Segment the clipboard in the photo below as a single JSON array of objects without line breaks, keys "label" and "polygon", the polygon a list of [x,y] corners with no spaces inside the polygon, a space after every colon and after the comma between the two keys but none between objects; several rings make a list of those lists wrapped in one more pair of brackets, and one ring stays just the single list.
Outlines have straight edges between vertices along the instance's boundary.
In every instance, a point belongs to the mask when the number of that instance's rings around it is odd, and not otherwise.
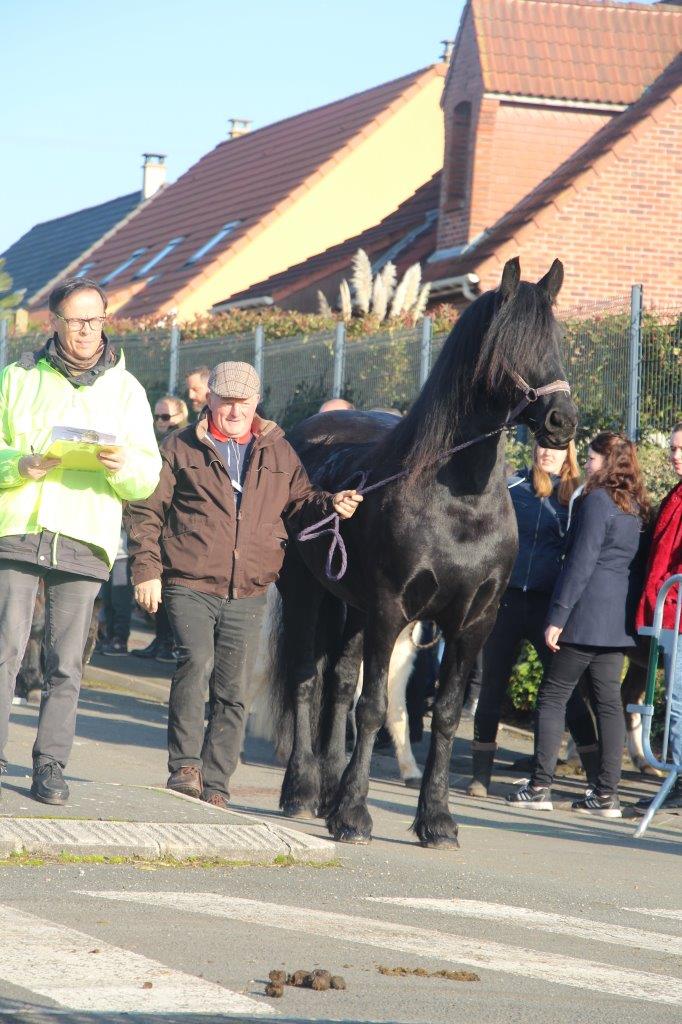
[{"label": "clipboard", "polygon": [[105,468],[96,456],[103,451],[115,451],[119,449],[116,436],[94,430],[59,426],[53,428],[49,447],[42,455],[46,458],[59,458],[61,462],[59,469],[65,470],[89,472],[106,472]]}]

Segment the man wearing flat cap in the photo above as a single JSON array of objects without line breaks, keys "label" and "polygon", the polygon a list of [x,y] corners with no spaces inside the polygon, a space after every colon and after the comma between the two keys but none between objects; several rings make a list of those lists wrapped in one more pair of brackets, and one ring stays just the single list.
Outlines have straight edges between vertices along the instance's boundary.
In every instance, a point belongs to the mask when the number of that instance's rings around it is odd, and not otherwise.
[{"label": "man wearing flat cap", "polygon": [[[159,484],[149,500],[129,503],[126,515],[135,597],[143,608],[153,614],[163,599],[171,622],[178,651],[177,668],[171,685],[168,726],[169,788],[224,808],[229,801],[228,783],[238,761],[244,723],[246,686],[255,660],[267,588],[279,575],[289,528],[296,531],[301,515],[317,510],[320,519],[335,511],[343,518],[351,517],[362,497],[353,490],[332,495],[312,487],[303,466],[278,425],[255,415],[262,385],[254,368],[243,362],[222,362],[210,372],[206,413],[197,423],[175,432],[162,444],[162,469]],[[210,719],[204,731],[204,698],[209,686]]]}]

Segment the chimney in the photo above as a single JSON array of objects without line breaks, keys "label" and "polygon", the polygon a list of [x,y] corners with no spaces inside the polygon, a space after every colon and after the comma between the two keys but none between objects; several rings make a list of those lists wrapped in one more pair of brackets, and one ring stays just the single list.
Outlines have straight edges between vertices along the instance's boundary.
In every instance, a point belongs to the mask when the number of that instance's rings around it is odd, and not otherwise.
[{"label": "chimney", "polygon": [[249,132],[252,121],[247,119],[231,118],[229,120],[230,127],[229,134],[229,139],[235,139],[241,137]]},{"label": "chimney", "polygon": [[153,195],[165,184],[166,172],[165,162],[166,156],[162,154],[146,153],[142,155],[144,160],[143,167],[143,180],[142,191],[143,199],[147,199]]},{"label": "chimney", "polygon": [[443,62],[449,62],[451,58],[454,47],[455,40],[449,39],[441,40],[441,44],[443,48],[440,59]]}]

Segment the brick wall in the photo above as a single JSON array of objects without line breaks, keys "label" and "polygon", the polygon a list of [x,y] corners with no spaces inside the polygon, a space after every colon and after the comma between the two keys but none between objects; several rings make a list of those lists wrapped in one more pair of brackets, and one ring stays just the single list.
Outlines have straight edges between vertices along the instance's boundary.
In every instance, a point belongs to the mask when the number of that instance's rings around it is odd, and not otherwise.
[{"label": "brick wall", "polygon": [[520,254],[524,278],[537,279],[558,255],[565,264],[566,277],[559,299],[562,308],[628,293],[631,283],[643,283],[646,304],[682,309],[682,87],[614,146],[612,154],[598,161],[573,182],[572,186],[536,216],[533,223],[477,269],[483,290],[497,285],[505,259]]},{"label": "brick wall", "polygon": [[[466,14],[455,59],[443,95],[445,146],[437,246],[441,250],[466,243],[490,226],[593,134],[609,119],[610,115],[569,108],[553,108],[515,103],[485,97],[476,39],[470,15]],[[461,133],[456,130],[457,111],[464,102],[471,104],[471,127],[468,145],[462,145]],[[468,166],[468,189],[464,201],[453,201],[451,183],[462,178],[462,165]]]}]

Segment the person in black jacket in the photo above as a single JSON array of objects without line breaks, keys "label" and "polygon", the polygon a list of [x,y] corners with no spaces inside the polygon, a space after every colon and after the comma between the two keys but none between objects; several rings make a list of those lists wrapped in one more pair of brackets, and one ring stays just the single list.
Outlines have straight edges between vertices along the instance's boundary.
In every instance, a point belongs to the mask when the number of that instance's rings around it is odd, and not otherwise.
[{"label": "person in black jacket", "polygon": [[566,558],[552,596],[545,634],[546,645],[555,654],[539,690],[536,722],[535,763],[530,782],[506,797],[511,804],[552,810],[551,788],[561,740],[566,704],[584,672],[588,674],[599,725],[600,754],[599,769],[594,788],[572,805],[576,811],[603,817],[621,817],[617,790],[620,779],[625,727],[620,694],[625,650],[634,646],[634,618],[642,580],[639,554],[644,523],[649,517],[649,505],[634,445],[625,436],[603,431],[590,442],[586,467],[587,481],[574,516]]},{"label": "person in black jacket", "polygon": [[[559,573],[565,548],[570,502],[580,481],[575,446],[572,441],[566,452],[535,446],[532,467],[509,479],[508,484],[518,526],[519,549],[508,587],[503,596],[495,626],[483,650],[482,686],[474,718],[474,740],[472,746],[473,778],[467,790],[469,796],[483,797],[487,795],[496,749],[496,740],[502,705],[512,670],[524,641],[533,644],[544,670],[552,657],[544,642],[544,631],[550,596]],[[598,748],[593,720],[580,694],[576,692],[569,702],[565,716],[588,774],[595,768]]]}]

